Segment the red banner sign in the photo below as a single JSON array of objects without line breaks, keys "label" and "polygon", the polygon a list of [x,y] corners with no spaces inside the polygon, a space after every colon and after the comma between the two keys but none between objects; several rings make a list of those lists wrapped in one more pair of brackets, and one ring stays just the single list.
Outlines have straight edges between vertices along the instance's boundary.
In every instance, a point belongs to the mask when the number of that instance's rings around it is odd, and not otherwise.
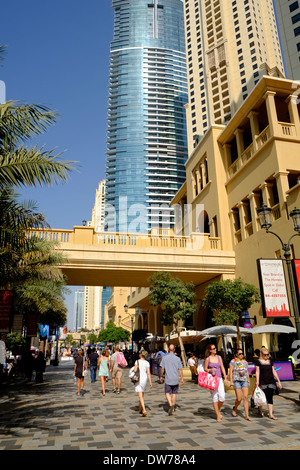
[{"label": "red banner sign", "polygon": [[11,291],[0,291],[0,332],[6,332],[6,333],[10,332],[11,320],[12,311],[13,297],[13,292]]},{"label": "red banner sign", "polygon": [[292,260],[292,262],[294,277],[295,289],[298,301],[298,308],[300,305],[300,260],[296,259],[294,260]]},{"label": "red banner sign", "polygon": [[289,317],[291,314],[289,304],[283,263],[283,259],[259,259],[257,261],[260,284],[262,303],[263,313],[264,317]]}]

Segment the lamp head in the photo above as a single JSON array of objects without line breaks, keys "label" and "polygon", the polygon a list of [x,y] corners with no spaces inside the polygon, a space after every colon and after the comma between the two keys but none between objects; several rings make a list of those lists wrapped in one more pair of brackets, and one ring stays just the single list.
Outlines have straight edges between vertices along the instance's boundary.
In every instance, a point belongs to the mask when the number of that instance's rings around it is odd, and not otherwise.
[{"label": "lamp head", "polygon": [[272,226],[271,217],[271,215],[272,209],[265,205],[266,204],[261,204],[263,205],[257,210],[258,215],[260,219],[261,228],[263,228],[267,230]]},{"label": "lamp head", "polygon": [[291,219],[292,218],[294,226],[294,230],[299,233],[300,233],[300,210],[295,207],[291,212],[290,215]]}]

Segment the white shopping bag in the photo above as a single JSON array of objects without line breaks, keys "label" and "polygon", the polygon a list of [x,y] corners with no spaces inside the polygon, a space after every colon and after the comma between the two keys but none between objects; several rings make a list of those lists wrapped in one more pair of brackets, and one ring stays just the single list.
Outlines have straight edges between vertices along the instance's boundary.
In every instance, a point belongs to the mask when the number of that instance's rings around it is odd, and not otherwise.
[{"label": "white shopping bag", "polygon": [[258,387],[256,387],[253,396],[255,405],[260,406],[264,405],[268,402],[266,402],[266,397],[262,389]]}]

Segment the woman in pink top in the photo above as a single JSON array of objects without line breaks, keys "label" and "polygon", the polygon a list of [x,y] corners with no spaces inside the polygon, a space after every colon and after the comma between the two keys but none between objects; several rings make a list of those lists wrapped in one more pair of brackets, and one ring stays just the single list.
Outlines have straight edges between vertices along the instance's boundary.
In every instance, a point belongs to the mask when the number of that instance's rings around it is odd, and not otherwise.
[{"label": "woman in pink top", "polygon": [[[213,344],[209,344],[206,349],[204,367],[205,372],[207,372],[220,378],[219,384],[216,390],[211,391],[213,402],[214,411],[215,411],[218,422],[221,422],[222,418],[220,411],[223,404],[225,400],[225,393],[224,382],[226,382],[227,382],[227,377],[226,373],[221,356],[217,355],[216,346]],[[223,380],[222,375],[223,373],[224,383]]]}]

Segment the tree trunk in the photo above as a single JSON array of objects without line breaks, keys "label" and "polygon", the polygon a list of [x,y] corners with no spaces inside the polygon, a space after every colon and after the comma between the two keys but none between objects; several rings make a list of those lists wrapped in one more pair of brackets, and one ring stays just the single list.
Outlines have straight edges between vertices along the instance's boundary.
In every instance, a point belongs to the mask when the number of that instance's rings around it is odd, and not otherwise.
[{"label": "tree trunk", "polygon": [[182,339],[180,335],[180,331],[177,324],[176,329],[176,331],[178,335],[178,339],[180,347],[181,352],[181,356],[183,364],[183,367],[187,368],[187,362],[186,357],[185,350]]},{"label": "tree trunk", "polygon": [[236,323],[237,331],[237,348],[242,348],[242,343],[240,331],[239,324],[239,319],[237,319],[237,325]]}]

